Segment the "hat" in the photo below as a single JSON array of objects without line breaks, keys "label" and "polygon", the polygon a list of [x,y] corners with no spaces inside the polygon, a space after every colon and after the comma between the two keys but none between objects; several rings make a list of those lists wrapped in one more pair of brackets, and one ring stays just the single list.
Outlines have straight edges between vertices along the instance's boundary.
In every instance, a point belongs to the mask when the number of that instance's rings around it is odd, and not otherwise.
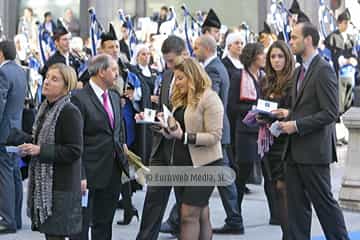
[{"label": "hat", "polygon": [[345,12],[343,12],[338,16],[337,21],[340,22],[345,20],[348,21],[351,19],[351,16],[349,11],[347,7],[344,11]]},{"label": "hat", "polygon": [[109,28],[109,32],[103,32],[100,37],[101,41],[101,45],[102,44],[107,41],[116,41],[117,39],[116,34],[113,27],[112,28],[112,24],[110,22]]},{"label": "hat", "polygon": [[58,19],[57,22],[57,26],[53,32],[53,39],[56,40],[60,38],[60,37],[69,33],[69,32],[65,26],[63,25],[62,21]]},{"label": "hat", "polygon": [[261,31],[260,31],[259,35],[264,33],[265,34],[271,34],[272,32],[270,27],[265,21],[264,24],[264,29]]},{"label": "hat", "polygon": [[208,13],[206,18],[203,23],[202,28],[205,27],[212,27],[220,29],[221,27],[221,23],[218,17],[214,11],[213,9],[210,9]]},{"label": "hat", "polygon": [[117,35],[113,24],[110,22],[109,25],[109,33],[113,35],[116,41],[117,39]]},{"label": "hat", "polygon": [[297,0],[294,0],[289,10],[290,13],[295,14],[299,14],[301,12],[300,7],[300,6]]},{"label": "hat", "polygon": [[297,21],[297,23],[310,22],[311,22],[308,16],[302,11],[301,10],[298,14]]}]

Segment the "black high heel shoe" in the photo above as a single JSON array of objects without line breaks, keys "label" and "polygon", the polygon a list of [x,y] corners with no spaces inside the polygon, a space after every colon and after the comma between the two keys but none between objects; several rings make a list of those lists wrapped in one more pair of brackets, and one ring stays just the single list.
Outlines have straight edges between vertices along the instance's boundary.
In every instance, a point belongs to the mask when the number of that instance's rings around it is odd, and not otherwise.
[{"label": "black high heel shoe", "polygon": [[137,220],[138,221],[139,221],[139,217],[137,209],[133,207],[132,209],[128,210],[124,210],[124,217],[123,221],[117,221],[117,224],[120,225],[129,225],[133,217],[136,216]]}]

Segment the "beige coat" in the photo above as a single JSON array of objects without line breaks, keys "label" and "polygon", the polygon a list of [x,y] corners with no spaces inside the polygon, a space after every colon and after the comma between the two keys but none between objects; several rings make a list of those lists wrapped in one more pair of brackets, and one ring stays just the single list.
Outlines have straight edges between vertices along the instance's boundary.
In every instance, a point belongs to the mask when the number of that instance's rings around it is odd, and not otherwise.
[{"label": "beige coat", "polygon": [[205,165],[222,158],[221,137],[222,137],[223,119],[224,111],[222,102],[216,93],[212,90],[208,89],[203,94],[196,108],[191,107],[187,107],[184,114],[185,129],[184,132],[191,133],[196,133],[196,144],[188,144],[189,150],[193,164],[196,167]]}]

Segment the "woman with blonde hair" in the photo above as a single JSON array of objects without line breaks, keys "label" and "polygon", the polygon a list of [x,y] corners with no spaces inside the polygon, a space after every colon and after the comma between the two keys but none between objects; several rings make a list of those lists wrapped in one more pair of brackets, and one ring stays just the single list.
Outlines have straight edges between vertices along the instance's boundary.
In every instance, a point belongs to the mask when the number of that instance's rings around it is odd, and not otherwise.
[{"label": "woman with blonde hair", "polygon": [[[190,58],[179,60],[174,69],[174,82],[171,100],[173,108],[173,115],[176,120],[176,125],[162,130],[163,134],[174,139],[173,157],[173,164],[176,166],[188,166],[199,167],[208,166],[221,165],[222,157],[221,141],[223,124],[223,116],[224,112],[223,105],[219,97],[211,88],[211,81],[205,71],[196,60]],[[177,200],[181,207],[180,212],[181,219],[180,236],[180,240],[196,239],[207,240],[212,238],[212,231],[209,214],[208,201],[215,186],[183,186],[174,188]]]},{"label": "woman with blonde hair", "polygon": [[75,71],[70,67],[62,63],[58,63],[51,66],[47,71],[43,86],[42,93],[46,98],[41,105],[36,117],[33,128],[33,134],[30,138],[24,139],[19,147],[21,155],[30,155],[31,159],[29,168],[28,209],[28,213],[32,223],[32,229],[44,233],[47,240],[65,240],[65,237],[81,232],[82,217],[81,214],[81,158],[83,141],[82,131],[83,127],[81,114],[77,108],[70,102],[70,91],[76,88],[77,80]]}]

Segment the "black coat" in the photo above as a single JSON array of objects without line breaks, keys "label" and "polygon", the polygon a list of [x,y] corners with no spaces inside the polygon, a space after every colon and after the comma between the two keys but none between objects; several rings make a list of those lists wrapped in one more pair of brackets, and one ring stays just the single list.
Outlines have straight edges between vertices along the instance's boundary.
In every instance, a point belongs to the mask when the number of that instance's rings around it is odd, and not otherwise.
[{"label": "black coat", "polygon": [[83,133],[84,137],[84,149],[82,157],[85,169],[86,178],[90,189],[96,189],[103,188],[108,185],[112,174],[113,168],[119,168],[119,172],[124,171],[128,176],[128,163],[124,156],[123,144],[125,143],[124,132],[122,121],[122,116],[120,104],[120,97],[114,90],[109,90],[109,96],[114,114],[114,121],[115,127],[112,129],[109,122],[108,117],[101,102],[100,102],[90,84],[88,84],[82,89],[76,92],[72,97],[72,101],[79,109],[83,117],[84,129]]},{"label": "black coat", "polygon": [[119,42],[120,52],[125,54],[128,60],[129,62],[131,58],[130,57],[130,50],[129,46],[124,39],[121,39]]},{"label": "black coat", "polygon": [[[58,51],[56,51],[47,61],[44,66],[40,71],[40,73],[43,77],[45,79],[48,68],[52,65],[57,63],[61,63],[66,64],[66,60],[64,56]],[[78,58],[77,58],[73,55],[70,52],[69,57],[69,65],[74,69],[78,76],[80,67],[81,64]]]},{"label": "black coat", "polygon": [[[54,181],[53,190],[60,191],[65,191],[80,192],[81,168],[81,158],[83,147],[83,124],[81,114],[77,107],[70,103],[65,105],[58,118],[55,129],[55,144],[41,144],[39,159],[41,162],[54,164]],[[68,124],[71,123],[71,126]]]}]

